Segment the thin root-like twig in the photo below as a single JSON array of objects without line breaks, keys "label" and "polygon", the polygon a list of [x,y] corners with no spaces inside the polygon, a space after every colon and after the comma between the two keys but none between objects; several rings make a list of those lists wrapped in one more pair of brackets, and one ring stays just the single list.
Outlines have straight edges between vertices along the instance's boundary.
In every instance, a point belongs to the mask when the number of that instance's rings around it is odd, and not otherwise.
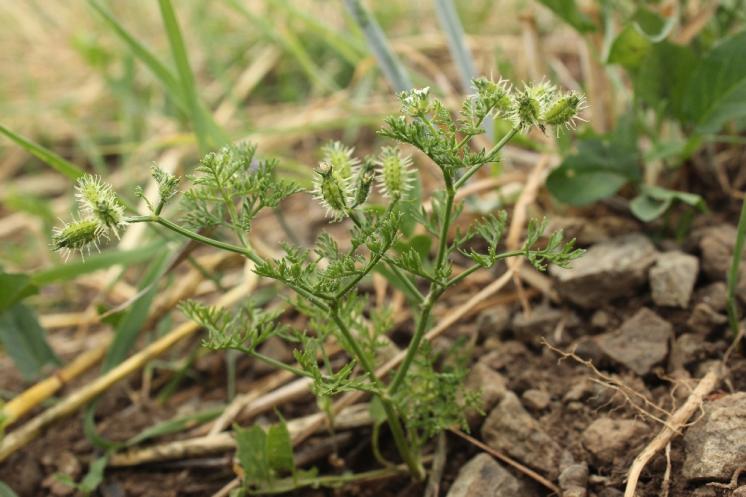
[{"label": "thin root-like twig", "polygon": [[689,419],[702,405],[704,397],[710,393],[718,384],[722,374],[722,367],[720,362],[711,368],[700,381],[689,396],[685,403],[668,418],[666,425],[662,427],[660,432],[653,438],[634,460],[629,471],[624,497],[634,497],[638,481],[642,471],[651,458],[668,444],[681,428],[685,426]]}]

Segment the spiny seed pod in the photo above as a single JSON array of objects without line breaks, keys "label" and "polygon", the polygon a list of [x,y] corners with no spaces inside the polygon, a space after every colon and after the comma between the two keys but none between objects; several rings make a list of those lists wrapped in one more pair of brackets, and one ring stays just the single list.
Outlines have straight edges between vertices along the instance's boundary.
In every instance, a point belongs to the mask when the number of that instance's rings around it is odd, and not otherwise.
[{"label": "spiny seed pod", "polygon": [[340,220],[346,216],[351,203],[348,182],[347,180],[341,178],[335,173],[331,164],[327,162],[322,162],[316,171],[317,175],[314,181],[314,196],[327,210],[327,215],[335,220]]},{"label": "spiny seed pod", "polygon": [[354,194],[354,201],[352,207],[356,207],[365,203],[369,196],[373,180],[375,176],[375,163],[373,159],[369,157],[366,157],[363,164],[360,168],[357,175]]},{"label": "spiny seed pod", "polygon": [[543,122],[547,125],[555,126],[558,132],[560,127],[564,126],[568,128],[575,128],[575,120],[584,120],[577,115],[585,108],[585,99],[583,95],[575,92],[570,93],[562,96],[549,105],[543,116]]},{"label": "spiny seed pod", "polygon": [[161,202],[166,203],[178,192],[178,185],[180,178],[165,171],[155,164],[151,165],[151,174],[158,185],[159,191],[159,195]]},{"label": "spiny seed pod", "polygon": [[111,186],[102,182],[99,177],[89,175],[85,175],[77,181],[75,196],[79,204],[81,212],[87,217],[92,217],[96,219],[102,227],[108,228],[119,238],[119,230],[123,228],[126,224],[124,217],[124,210]]},{"label": "spiny seed pod", "polygon": [[335,174],[339,177],[346,180],[352,177],[354,171],[361,161],[353,156],[354,148],[350,147],[346,147],[338,141],[334,141],[322,147],[322,151],[323,157],[322,161],[330,164]]},{"label": "spiny seed pod", "polygon": [[532,126],[543,126],[541,120],[547,107],[554,98],[555,90],[554,86],[545,82],[530,86],[526,86],[523,91],[516,95],[511,116],[514,125],[524,130]]},{"label": "spiny seed pod", "polygon": [[85,219],[75,220],[60,227],[54,228],[52,238],[52,249],[63,253],[66,261],[74,251],[79,251],[83,257],[85,251],[90,252],[91,247],[98,249],[97,243],[99,239],[107,238],[106,230],[96,218],[83,218]]},{"label": "spiny seed pod", "polygon": [[403,156],[399,151],[397,147],[383,147],[376,163],[379,167],[378,174],[379,189],[384,196],[391,198],[402,198],[411,187],[414,180],[414,176],[410,168],[412,161],[411,156]]},{"label": "spiny seed pod", "polygon": [[510,83],[506,80],[501,79],[497,81],[485,78],[477,78],[472,81],[473,86],[477,93],[478,101],[487,109],[491,109],[491,113],[497,117],[505,117],[509,112],[512,104]]}]

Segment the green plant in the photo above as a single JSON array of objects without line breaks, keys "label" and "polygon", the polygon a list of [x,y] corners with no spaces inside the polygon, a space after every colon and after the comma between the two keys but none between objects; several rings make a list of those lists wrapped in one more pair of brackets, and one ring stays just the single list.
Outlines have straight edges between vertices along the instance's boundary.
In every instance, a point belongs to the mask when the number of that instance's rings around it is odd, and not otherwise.
[{"label": "green plant", "polygon": [[[700,31],[688,31],[703,21],[683,4],[663,5],[658,2],[601,2],[592,8],[594,15],[587,15],[576,2],[557,0],[540,0],[543,4],[580,33],[606,67],[602,77],[611,94],[615,107],[623,111],[610,131],[599,133],[589,132],[579,140],[577,146],[549,176],[547,182],[548,190],[560,201],[574,205],[584,205],[613,196],[626,185],[631,185],[635,195],[629,203],[630,210],[640,221],[649,222],[662,216],[674,203],[705,210],[704,200],[698,195],[671,189],[671,175],[657,175],[675,170],[703,146],[734,138],[721,135],[723,128],[736,134],[744,129],[746,113],[743,98],[746,87],[746,66],[733,62],[746,57],[746,34],[743,30],[743,0],[720,2]],[[631,82],[630,89],[619,80],[623,75]],[[599,128],[608,129],[608,123],[596,122]]]},{"label": "green plant", "polygon": [[[562,232],[553,233],[541,244],[546,222],[530,221],[525,244],[518,250],[500,252],[500,245],[507,218],[506,214],[491,215],[450,236],[462,209],[455,195],[480,168],[498,160],[501,148],[515,135],[534,126],[561,128],[572,124],[584,102],[580,94],[561,94],[547,82],[513,91],[506,81],[474,80],[475,94],[465,100],[457,118],[425,88],[401,93],[401,114],[389,117],[378,134],[417,148],[436,164],[442,175],[442,187],[432,194],[432,210],[421,208],[417,195],[418,175],[411,158],[395,147],[383,147],[377,156],[355,159],[353,150],[335,142],[324,148],[312,191],[332,221],[349,221],[350,235],[344,246],[327,233],[321,233],[312,249],[285,244],[283,257],[273,260],[259,256],[246,237],[261,209],[276,208],[285,198],[302,191],[298,185],[275,175],[276,161],[255,159],[255,149],[249,145],[228,146],[206,155],[188,179],[190,185],[183,194],[184,214],[179,224],[162,215],[165,206],[177,193],[179,179],[155,167],[152,174],[159,187],[159,198],[145,215],[125,216],[111,187],[88,176],[79,180],[76,197],[81,209],[80,217],[55,231],[52,244],[56,250],[87,252],[106,236],[117,236],[126,225],[140,222],[159,225],[187,238],[242,255],[253,262],[256,274],[279,282],[294,293],[283,305],[265,309],[248,302],[235,312],[189,301],[182,306],[184,312],[208,331],[203,344],[210,349],[239,351],[276,367],[310,379],[322,405],[332,396],[351,390],[372,394],[379,412],[387,422],[401,458],[414,478],[425,477],[419,454],[423,445],[434,435],[454,424],[464,425],[464,407],[476,398],[463,390],[464,363],[449,357],[441,363],[422,342],[434,307],[446,292],[475,272],[510,257],[524,256],[541,271],[549,264],[566,266],[583,252],[562,240]],[[387,332],[392,328],[391,315],[369,307],[368,296],[359,288],[364,277],[376,270],[385,271],[408,291],[416,320],[404,359],[391,378],[379,378],[376,372]],[[246,468],[246,489],[266,489],[275,473],[293,470],[285,455],[276,465],[271,462],[274,445],[290,445],[273,441],[262,453],[240,447],[241,461],[263,460],[261,468]],[[471,143],[488,117],[510,118],[513,128],[491,149],[473,150]],[[296,343],[295,366],[264,356],[257,348],[272,336]],[[349,355],[350,361],[341,368],[333,368],[322,346],[333,337]],[[413,223],[421,225],[436,248],[433,256],[405,235]],[[297,330],[281,322],[288,306],[308,317],[308,330]],[[260,430],[239,432],[239,439],[275,440]],[[454,275],[453,258],[458,256],[471,263],[466,270]],[[375,181],[381,194],[379,203],[370,201]],[[232,233],[232,242],[217,238],[227,232]]]}]

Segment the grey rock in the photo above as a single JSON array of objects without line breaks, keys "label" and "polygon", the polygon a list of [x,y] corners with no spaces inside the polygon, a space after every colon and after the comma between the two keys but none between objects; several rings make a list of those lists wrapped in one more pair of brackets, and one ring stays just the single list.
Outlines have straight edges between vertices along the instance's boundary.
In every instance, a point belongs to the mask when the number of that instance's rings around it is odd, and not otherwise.
[{"label": "grey rock", "polygon": [[705,358],[710,348],[709,343],[701,335],[689,333],[684,333],[676,338],[673,344],[671,354],[671,363],[674,369],[678,369]]},{"label": "grey rock", "polygon": [[704,404],[704,417],[688,429],[684,438],[686,456],[682,470],[683,476],[689,480],[702,479],[729,479],[735,470],[746,462],[746,392],[738,392]]},{"label": "grey rock", "polygon": [[648,427],[641,421],[625,419],[616,419],[602,416],[585,429],[582,435],[582,444],[592,455],[602,463],[611,464],[615,458],[627,456],[630,448],[640,442],[639,438],[648,433]]},{"label": "grey rock", "polygon": [[696,257],[679,251],[661,253],[654,266],[650,268],[649,275],[652,297],[656,305],[687,308],[696,281],[699,269],[699,262]]},{"label": "grey rock", "polygon": [[579,322],[577,315],[544,305],[540,305],[531,310],[531,312],[527,313],[520,312],[515,315],[512,322],[512,329],[517,339],[529,344],[538,344],[541,338],[545,338],[551,341],[558,326],[563,325],[567,328],[575,327]]},{"label": "grey rock", "polygon": [[[702,231],[699,246],[702,257],[702,270],[712,281],[725,281],[730,265],[735,243],[737,231],[735,226],[724,224],[706,228]],[[746,301],[746,266],[741,264],[736,292],[741,301]]]},{"label": "grey rock", "polygon": [[469,460],[460,470],[457,477],[450,488],[447,497],[497,497],[531,496],[535,495],[527,486],[517,479],[487,454],[482,453]]},{"label": "grey rock", "polygon": [[700,302],[708,304],[712,309],[718,312],[726,310],[727,300],[727,286],[725,282],[719,281],[720,282],[715,282],[698,289],[695,293],[695,298],[696,302]]},{"label": "grey rock", "polygon": [[746,497],[746,485],[738,487],[732,492],[731,497]]},{"label": "grey rock", "polygon": [[492,410],[482,426],[482,433],[483,439],[489,446],[506,453],[517,460],[542,472],[552,480],[558,476],[558,468],[561,452],[559,445],[544,431],[539,423],[524,409],[516,395],[508,391],[497,406]]},{"label": "grey rock", "polygon": [[540,411],[547,408],[551,400],[550,395],[544,391],[536,389],[528,389],[523,393],[521,397],[525,406],[532,410]]},{"label": "grey rock", "polygon": [[656,260],[656,250],[652,243],[642,234],[633,234],[614,239],[592,246],[584,256],[581,263],[574,264],[572,268],[566,269],[552,266],[550,271],[556,280],[556,288],[562,297],[582,307],[591,308],[608,302],[616,298],[631,295],[646,282],[648,269]]},{"label": "grey rock", "polygon": [[600,309],[594,312],[591,318],[590,325],[597,329],[605,329],[609,327],[612,322],[612,317],[606,310]]},{"label": "grey rock", "polygon": [[559,485],[562,490],[562,497],[585,497],[587,494],[587,487],[589,472],[587,463],[583,462],[573,464],[565,468],[560,474],[558,480]]},{"label": "grey rock", "polygon": [[727,323],[727,316],[716,311],[707,302],[700,302],[695,305],[689,318],[687,321],[687,325],[691,330],[701,334],[709,334],[716,328]]},{"label": "grey rock", "polygon": [[510,323],[511,313],[509,307],[501,305],[488,309],[481,313],[477,319],[477,331],[480,336],[484,338],[495,337],[499,336],[506,330]]},{"label": "grey rock", "polygon": [[717,492],[713,487],[703,486],[705,487],[700,487],[696,489],[692,492],[692,497],[717,497]]},{"label": "grey rock", "polygon": [[615,331],[603,334],[597,337],[597,342],[601,350],[613,360],[625,366],[641,376],[648,373],[653,366],[664,360],[668,352],[669,342],[673,335],[673,328],[670,324],[648,308],[642,308],[634,315],[623,323],[621,327]]},{"label": "grey rock", "polygon": [[[503,398],[507,391],[506,381],[502,375],[488,366],[488,365],[481,361],[476,363],[466,378],[465,385],[467,389],[480,392],[481,410],[484,413],[490,412],[499,401]],[[470,427],[476,428],[483,415],[473,409],[469,409],[466,416]]]}]

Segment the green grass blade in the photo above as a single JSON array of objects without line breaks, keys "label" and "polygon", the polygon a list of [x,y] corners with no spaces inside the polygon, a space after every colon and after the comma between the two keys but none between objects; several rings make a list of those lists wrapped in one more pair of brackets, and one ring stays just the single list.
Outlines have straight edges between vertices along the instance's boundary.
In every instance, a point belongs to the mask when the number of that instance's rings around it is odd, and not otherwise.
[{"label": "green grass blade", "polygon": [[46,148],[31,141],[26,138],[11,131],[0,124],[0,132],[12,141],[57,171],[69,178],[74,180],[86,173],[77,166],[68,161],[57,154]]},{"label": "green grass blade", "polygon": [[272,4],[280,8],[287,14],[301,21],[306,28],[319,36],[328,46],[334,50],[351,65],[356,66],[366,55],[367,49],[360,39],[351,35],[351,33],[341,33],[333,29],[298,7],[292,4],[287,0],[270,0]]},{"label": "green grass blade", "polygon": [[89,4],[97,12],[116,35],[124,42],[135,57],[140,60],[165,87],[169,95],[184,113],[188,111],[188,107],[182,93],[181,87],[178,80],[171,70],[162,63],[143,45],[131,34],[113,17],[111,13],[94,0],[89,0]]},{"label": "green grass blade", "polygon": [[111,250],[88,258],[84,261],[63,264],[38,272],[31,276],[30,282],[39,286],[47,285],[53,282],[70,280],[82,275],[119,264],[124,265],[132,265],[147,260],[163,250],[165,243],[157,242],[140,248],[126,251]]},{"label": "green grass blade", "polygon": [[204,153],[223,145],[229,141],[222,130],[216,124],[200,100],[197,93],[195,79],[189,61],[183,38],[173,6],[170,0],[159,0],[160,9],[163,22],[169,41],[173,58],[176,65],[182,94],[185,98],[188,110],[200,149]]},{"label": "green grass blade", "polygon": [[[453,0],[435,0],[436,13],[442,28],[446,34],[451,55],[457,65],[464,93],[468,93],[471,89],[471,82],[476,76],[476,71],[474,61],[466,43],[464,30],[456,9]],[[494,125],[491,118],[487,118],[483,124],[487,136],[491,139],[494,135]]]},{"label": "green grass blade", "polygon": [[739,269],[746,239],[746,200],[744,200],[742,206],[737,229],[736,241],[727,278],[727,313],[730,327],[735,339],[739,333],[739,313],[735,295],[740,273]]},{"label": "green grass blade", "polygon": [[358,25],[363,31],[370,49],[373,53],[384,74],[395,91],[399,92],[411,89],[413,86],[409,76],[397,56],[393,53],[383,32],[380,26],[373,16],[362,4],[359,0],[345,0],[345,5]]},{"label": "green grass blade", "polygon": [[265,35],[283,48],[287,52],[296,59],[301,68],[315,85],[331,91],[337,91],[339,88],[313,60],[298,39],[288,32],[281,33],[268,21],[254,14],[249,10],[240,2],[236,0],[226,0],[229,6],[248,19],[252,24],[260,29]]}]

